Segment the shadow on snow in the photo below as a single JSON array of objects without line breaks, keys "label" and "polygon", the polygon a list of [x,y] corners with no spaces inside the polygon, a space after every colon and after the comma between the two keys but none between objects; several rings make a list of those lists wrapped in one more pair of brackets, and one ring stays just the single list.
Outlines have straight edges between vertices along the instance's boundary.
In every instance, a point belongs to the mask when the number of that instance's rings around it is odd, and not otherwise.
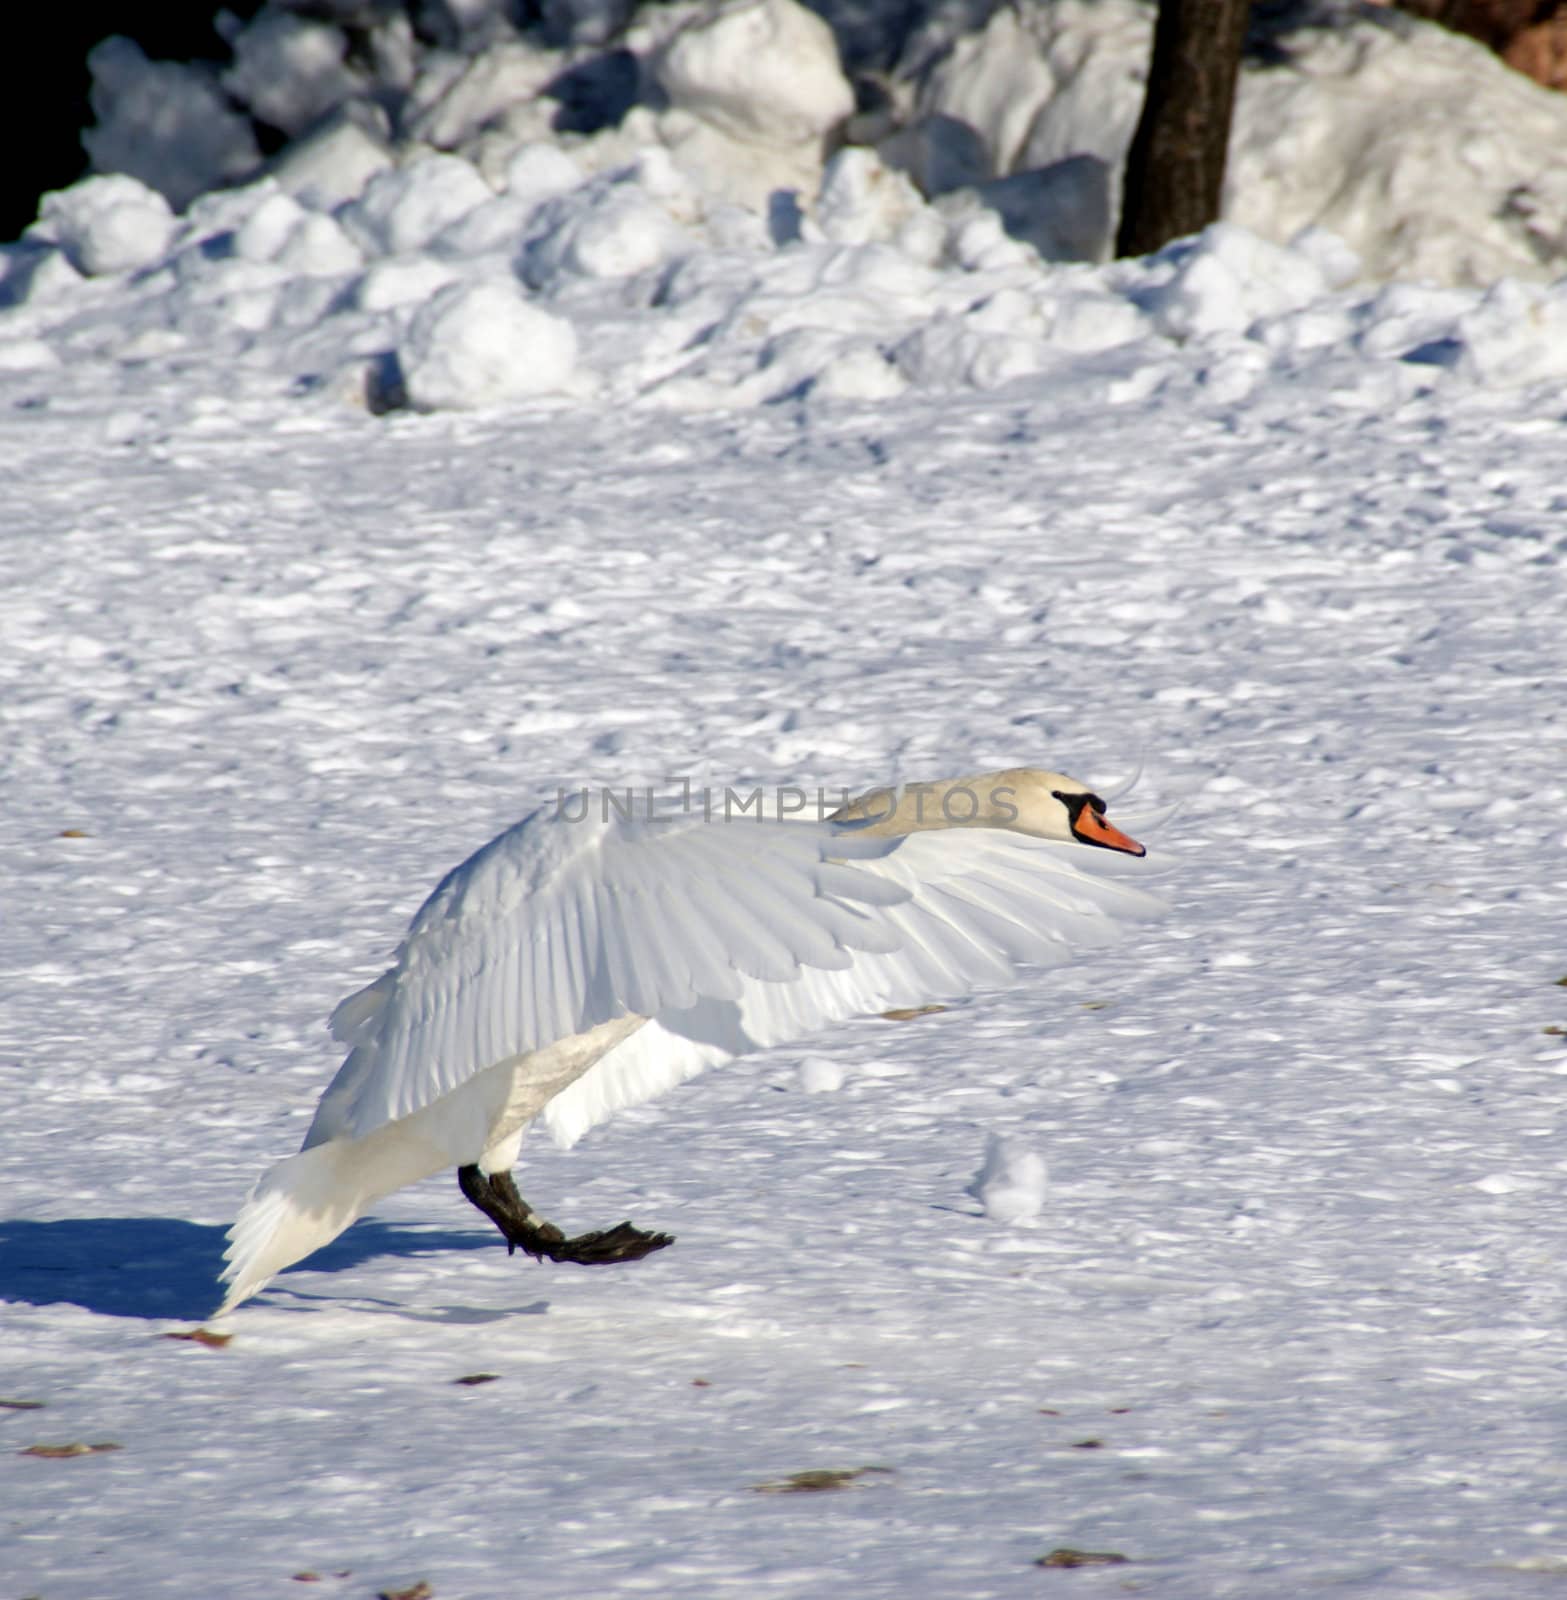
[{"label": "shadow on snow", "polygon": [[[95,1217],[50,1221],[0,1220],[0,1299],[36,1305],[70,1303],[100,1315],[200,1321],[213,1313],[221,1297],[219,1279],[226,1228],[167,1217]],[[364,1219],[299,1265],[314,1272],[337,1272],[383,1256],[420,1256],[456,1250],[494,1249],[494,1235],[476,1230],[449,1232]]]}]

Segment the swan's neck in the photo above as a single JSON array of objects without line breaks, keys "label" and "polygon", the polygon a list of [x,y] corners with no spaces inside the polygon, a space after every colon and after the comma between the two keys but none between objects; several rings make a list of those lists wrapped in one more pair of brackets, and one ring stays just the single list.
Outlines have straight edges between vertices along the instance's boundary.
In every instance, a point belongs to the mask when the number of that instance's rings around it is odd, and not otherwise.
[{"label": "swan's neck", "polygon": [[1015,774],[999,772],[932,782],[908,783],[895,790],[888,788],[875,789],[845,804],[832,814],[830,821],[871,821],[865,832],[875,836],[900,836],[920,831],[968,827],[1011,827],[1018,821],[1020,796],[1017,786],[1008,782]]}]

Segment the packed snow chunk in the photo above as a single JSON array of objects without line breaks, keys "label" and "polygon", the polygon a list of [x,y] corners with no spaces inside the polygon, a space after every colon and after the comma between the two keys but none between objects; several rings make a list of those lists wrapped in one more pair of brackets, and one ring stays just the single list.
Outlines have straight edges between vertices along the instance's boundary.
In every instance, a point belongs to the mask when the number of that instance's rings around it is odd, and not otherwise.
[{"label": "packed snow chunk", "polygon": [[1478,305],[1458,318],[1455,332],[1462,351],[1456,364],[1459,371],[1490,387],[1567,380],[1567,278],[1550,287],[1503,278],[1488,291]]},{"label": "packed snow chunk", "polygon": [[254,261],[270,261],[279,253],[293,228],[310,213],[291,196],[266,184],[255,186],[262,195],[253,211],[232,234],[232,251],[235,256]]},{"label": "packed snow chunk", "polygon": [[80,291],[84,279],[61,250],[44,241],[25,236],[23,240],[14,245],[0,245],[0,309],[26,304],[35,305],[67,297]]},{"label": "packed snow chunk", "polygon": [[327,212],[360,196],[372,178],[393,168],[396,162],[386,141],[378,131],[364,125],[366,117],[354,114],[363,108],[349,107],[292,143],[273,162],[267,171],[278,186],[311,208]]},{"label": "packed snow chunk", "polygon": [[[689,174],[708,200],[739,205],[755,213],[769,213],[780,196],[810,193],[820,183],[821,149],[818,139],[791,146],[775,145],[737,139],[683,110],[670,108],[635,131],[643,146],[660,145],[669,151],[681,170]],[[639,107],[616,132],[616,139],[628,139],[642,111]]]},{"label": "packed snow chunk", "polygon": [[421,410],[477,408],[562,390],[575,370],[577,343],[571,324],[529,303],[511,283],[495,281],[474,284],[454,283],[445,288],[416,315],[397,354],[410,404]]},{"label": "packed snow chunk", "polygon": [[526,235],[533,209],[525,202],[506,195],[500,195],[469,211],[430,240],[426,248],[433,255],[457,261],[470,261],[476,257],[497,254],[512,255]]},{"label": "packed snow chunk", "polygon": [[351,237],[370,254],[399,254],[419,249],[456,220],[493,198],[493,191],[472,165],[456,156],[430,154],[403,168],[382,172],[371,179],[361,196],[342,209],[339,219]]},{"label": "packed snow chunk", "polygon": [[1040,263],[1032,247],[1008,234],[1000,214],[980,200],[977,190],[963,190],[941,197],[935,208],[947,227],[945,250],[952,263],[969,272],[1020,272],[1030,275],[1037,273]]},{"label": "packed snow chunk", "polygon": [[456,150],[475,138],[487,125],[502,123],[508,112],[527,107],[563,72],[568,60],[562,53],[541,50],[519,41],[501,39],[468,59],[432,100],[408,120],[407,133],[414,140],[445,150]]},{"label": "packed snow chunk", "polygon": [[861,400],[885,399],[902,392],[907,386],[900,373],[880,351],[830,328],[803,326],[786,329],[767,341],[759,353],[756,374],[737,391],[744,399],[773,401],[793,396]]},{"label": "packed snow chunk", "polygon": [[836,152],[825,169],[815,209],[815,224],[821,235],[837,244],[862,244],[872,241],[889,241],[928,210],[913,184],[904,174],[886,165],[873,150],[849,147]]},{"label": "packed snow chunk", "polygon": [[553,144],[529,143],[518,149],[508,162],[505,173],[505,192],[508,197],[535,205],[569,192],[583,184],[585,174],[569,154]]},{"label": "packed snow chunk", "polygon": [[331,217],[308,210],[292,197],[266,180],[254,188],[263,195],[253,211],[232,232],[232,254],[244,260],[272,263],[305,276],[328,276],[357,272],[363,265],[363,255]]},{"label": "packed snow chunk", "polygon": [[854,111],[854,92],[841,70],[835,38],[828,24],[793,0],[718,0],[680,30],[657,57],[653,69],[671,104],[734,138],[762,144],[793,145],[818,140]]},{"label": "packed snow chunk", "polygon": [[909,385],[896,365],[877,348],[861,343],[852,345],[829,358],[818,371],[809,391],[812,397],[856,401],[874,401],[892,398],[904,392]]},{"label": "packed snow chunk", "polygon": [[1392,283],[1355,307],[1354,316],[1360,326],[1355,339],[1359,352],[1376,360],[1397,359],[1431,365],[1455,365],[1462,349],[1456,335],[1456,320],[1476,304],[1472,291],[1421,284]]},{"label": "packed snow chunk", "polygon": [[994,172],[1008,173],[1040,110],[1055,90],[1055,78],[1028,23],[1034,19],[1017,6],[997,7],[982,30],[961,34],[949,52],[931,69],[921,87],[918,110],[923,114],[951,117],[975,129],[986,145]]},{"label": "packed snow chunk", "polygon": [[1218,405],[1237,405],[1250,396],[1269,369],[1270,357],[1267,349],[1254,341],[1238,340],[1227,349],[1222,336],[1211,343],[1211,357],[1197,374],[1204,396]]},{"label": "packed snow chunk", "polygon": [[629,277],[687,251],[691,241],[667,212],[633,184],[613,184],[588,192],[573,193],[548,203],[543,210],[540,230],[526,248],[521,275],[530,286],[541,289],[555,285],[563,277],[610,279]]},{"label": "packed snow chunk", "polygon": [[1042,1209],[1047,1187],[1047,1166],[1042,1156],[1018,1140],[990,1135],[983,1164],[968,1191],[984,1208],[986,1215],[998,1222],[1009,1225],[1035,1218]]},{"label": "packed snow chunk", "polygon": [[36,338],[21,338],[0,342],[0,371],[15,372],[40,371],[60,367],[61,361],[47,341]]},{"label": "packed snow chunk", "polygon": [[1348,287],[1363,276],[1364,266],[1359,254],[1343,239],[1328,229],[1313,224],[1302,229],[1289,240],[1290,247],[1315,262],[1329,287],[1335,290]]},{"label": "packed snow chunk", "polygon": [[234,110],[212,73],[198,66],[149,60],[133,41],[118,36],[104,39],[86,58],[93,81],[89,97],[97,125],[84,131],[81,141],[98,172],[130,174],[159,191],[174,207],[181,209],[210,187],[245,176],[258,166],[261,158],[248,119]]},{"label": "packed snow chunk", "polygon": [[340,28],[267,6],[232,39],[233,64],[222,76],[223,86],[261,121],[293,137],[366,87],[346,65],[347,39]]},{"label": "packed snow chunk", "polygon": [[669,150],[660,145],[640,149],[629,166],[615,173],[616,181],[634,184],[644,193],[659,204],[676,221],[686,225],[695,225],[706,221],[712,205],[711,198],[704,194],[692,176],[676,160]]},{"label": "packed snow chunk", "polygon": [[1137,308],[1125,299],[1105,293],[1099,278],[1085,278],[1078,287],[1058,291],[1046,300],[1044,307],[1048,320],[1048,335],[1050,344],[1060,350],[1087,353],[1114,348],[1145,337],[1150,331],[1147,320]]},{"label": "packed snow chunk", "polygon": [[45,195],[34,235],[57,243],[73,266],[89,277],[136,270],[161,260],[167,251],[177,224],[165,196],[134,178],[122,175],[89,177],[66,189]]},{"label": "packed snow chunk", "polygon": [[1154,9],[1140,0],[1065,0],[1034,11],[1034,26],[1054,80],[1052,93],[1037,113],[1009,168],[1015,172],[1044,168],[1078,155],[1100,159],[1114,178],[1118,209],[1120,173],[1143,105]]},{"label": "packed snow chunk", "polygon": [[1163,335],[1180,340],[1226,332],[1244,333],[1257,319],[1293,311],[1323,296],[1328,286],[1321,267],[1311,256],[1269,242],[1233,224],[1215,223],[1193,239],[1178,241],[1150,260],[1149,269],[1156,282],[1133,295]]},{"label": "packed snow chunk", "polygon": [[808,1056],[801,1059],[799,1066],[800,1087],[805,1093],[814,1094],[834,1092],[841,1088],[845,1080],[845,1070],[842,1064],[820,1056]]},{"label": "packed snow chunk", "polygon": [[372,264],[354,288],[353,302],[358,310],[375,313],[428,302],[460,276],[455,266],[422,254],[389,258]]},{"label": "packed snow chunk", "polygon": [[275,264],[291,272],[312,277],[328,277],[357,272],[364,264],[363,254],[332,217],[312,212],[306,214],[289,232],[273,259]]}]

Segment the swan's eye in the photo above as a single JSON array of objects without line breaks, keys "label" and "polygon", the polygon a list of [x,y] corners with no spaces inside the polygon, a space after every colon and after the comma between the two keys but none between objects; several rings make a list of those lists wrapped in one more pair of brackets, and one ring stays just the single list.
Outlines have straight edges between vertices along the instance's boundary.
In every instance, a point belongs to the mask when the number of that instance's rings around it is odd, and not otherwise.
[{"label": "swan's eye", "polygon": [[1103,799],[1093,793],[1069,793],[1061,791],[1052,791],[1053,797],[1060,801],[1067,809],[1070,823],[1075,829],[1079,818],[1085,807],[1089,808],[1094,815],[1103,818],[1107,808]]}]

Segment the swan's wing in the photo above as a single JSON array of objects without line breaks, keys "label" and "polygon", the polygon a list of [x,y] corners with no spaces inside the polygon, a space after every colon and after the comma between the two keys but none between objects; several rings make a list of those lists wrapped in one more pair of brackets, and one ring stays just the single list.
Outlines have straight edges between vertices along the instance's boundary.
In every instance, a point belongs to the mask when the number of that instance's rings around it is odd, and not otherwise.
[{"label": "swan's wing", "polygon": [[1133,858],[1000,830],[954,829],[908,834],[885,857],[856,863],[861,875],[875,875],[901,891],[899,898],[870,913],[890,937],[892,948],[862,949],[841,967],[805,967],[788,982],[746,975],[735,994],[661,1012],[551,1101],[541,1118],[559,1143],[568,1144],[616,1110],[651,1098],[710,1066],[756,1049],[799,1038],[845,1018],[962,995],[976,987],[1004,982],[1016,964],[1055,964],[1077,949],[1097,947],[1112,939],[1124,923],[1157,915],[1164,904],[1129,881],[1145,871]]},{"label": "swan's wing", "polygon": [[537,812],[492,841],[444,879],[415,917],[391,970],[336,1008],[333,1033],[352,1048],[317,1109],[305,1146],[342,1136],[357,1138],[422,1109],[484,1070],[618,1017],[684,1013],[709,1001],[736,1001],[748,983],[791,981],[808,969],[847,969],[858,955],[894,949],[895,935],[878,915],[909,892],[896,882],[862,869],[900,844],[821,825],[746,819],[718,825],[687,816],[657,821],[571,819],[559,808]]}]

